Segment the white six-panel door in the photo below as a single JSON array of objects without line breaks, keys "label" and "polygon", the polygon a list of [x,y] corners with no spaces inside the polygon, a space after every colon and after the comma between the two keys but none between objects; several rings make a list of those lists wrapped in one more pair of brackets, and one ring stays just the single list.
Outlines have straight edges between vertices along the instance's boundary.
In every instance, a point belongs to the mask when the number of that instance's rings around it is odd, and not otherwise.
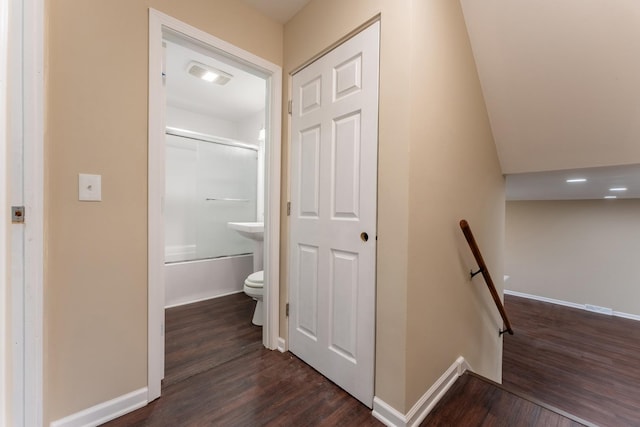
[{"label": "white six-panel door", "polygon": [[375,285],[378,106],[379,23],[378,21],[294,75],[292,82],[290,264],[290,309],[289,348],[293,353],[368,406],[373,404],[375,333]]}]

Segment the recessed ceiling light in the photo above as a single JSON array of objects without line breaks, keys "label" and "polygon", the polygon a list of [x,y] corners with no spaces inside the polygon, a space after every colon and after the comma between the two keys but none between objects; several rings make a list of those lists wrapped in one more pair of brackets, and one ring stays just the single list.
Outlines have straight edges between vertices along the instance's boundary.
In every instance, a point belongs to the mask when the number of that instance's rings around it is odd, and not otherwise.
[{"label": "recessed ceiling light", "polygon": [[618,196],[614,196],[608,195],[610,196],[604,196],[604,199],[616,199],[617,197]]},{"label": "recessed ceiling light", "polygon": [[567,179],[566,182],[569,183],[578,183],[585,182],[588,180],[585,178],[576,178],[572,179]]},{"label": "recessed ceiling light", "polygon": [[619,191],[617,192],[623,191],[627,191],[627,188],[625,187],[612,187],[614,188],[610,188],[609,191]]},{"label": "recessed ceiling light", "polygon": [[207,65],[194,61],[193,61],[188,64],[187,69],[188,73],[203,80],[221,85],[224,85],[230,81],[233,76],[225,72]]}]

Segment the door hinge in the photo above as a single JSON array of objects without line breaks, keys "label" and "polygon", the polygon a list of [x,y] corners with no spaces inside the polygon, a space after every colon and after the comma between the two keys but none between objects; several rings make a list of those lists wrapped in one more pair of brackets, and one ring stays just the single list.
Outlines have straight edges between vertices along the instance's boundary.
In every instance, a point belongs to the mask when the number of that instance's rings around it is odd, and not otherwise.
[{"label": "door hinge", "polygon": [[17,224],[19,224],[24,223],[25,219],[25,207],[23,206],[12,206],[11,209],[12,219],[12,223]]},{"label": "door hinge", "polygon": [[290,216],[291,212],[291,203],[289,200],[287,203],[287,216]]},{"label": "door hinge", "polygon": [[286,317],[290,316],[289,315],[289,303],[286,303],[285,310]]},{"label": "door hinge", "polygon": [[288,103],[288,114],[292,115],[292,100],[289,100]]}]

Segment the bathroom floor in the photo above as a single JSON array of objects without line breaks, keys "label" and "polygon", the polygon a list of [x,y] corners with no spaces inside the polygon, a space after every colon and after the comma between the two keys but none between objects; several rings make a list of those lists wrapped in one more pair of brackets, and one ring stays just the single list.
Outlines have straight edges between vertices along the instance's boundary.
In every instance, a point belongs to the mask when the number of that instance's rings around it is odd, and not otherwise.
[{"label": "bathroom floor", "polygon": [[262,347],[262,328],[252,325],[251,320],[255,303],[242,292],[232,295],[167,309],[165,313],[165,378],[162,384],[164,388],[228,362],[250,352],[254,352]]},{"label": "bathroom floor", "polygon": [[269,351],[262,346],[262,328],[250,324],[255,302],[243,293],[223,297],[166,310],[166,372],[162,387],[162,397],[138,410],[105,424],[110,427],[129,426],[298,426],[342,425],[377,426],[383,425],[372,417],[370,410],[289,352]]}]

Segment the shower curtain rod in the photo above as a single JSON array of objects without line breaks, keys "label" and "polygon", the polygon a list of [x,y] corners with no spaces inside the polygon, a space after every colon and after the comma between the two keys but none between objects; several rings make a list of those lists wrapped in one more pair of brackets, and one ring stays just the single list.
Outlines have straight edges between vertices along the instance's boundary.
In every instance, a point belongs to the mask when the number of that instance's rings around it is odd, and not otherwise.
[{"label": "shower curtain rod", "polygon": [[166,127],[165,132],[167,134],[175,136],[182,137],[199,141],[225,145],[249,150],[258,151],[258,146],[253,145],[234,140],[227,138],[219,137],[173,127]]}]

